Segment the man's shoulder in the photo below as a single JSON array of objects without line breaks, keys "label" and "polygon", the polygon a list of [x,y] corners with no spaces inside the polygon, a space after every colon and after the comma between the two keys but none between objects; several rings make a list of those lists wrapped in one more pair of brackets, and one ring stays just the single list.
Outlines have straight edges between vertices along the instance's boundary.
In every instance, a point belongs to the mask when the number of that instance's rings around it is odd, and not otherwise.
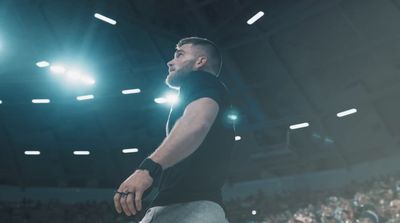
[{"label": "man's shoulder", "polygon": [[197,87],[195,86],[206,88],[215,88],[221,91],[228,91],[228,89],[226,85],[216,76],[215,75],[205,71],[192,71],[190,79],[190,85],[195,88]]}]

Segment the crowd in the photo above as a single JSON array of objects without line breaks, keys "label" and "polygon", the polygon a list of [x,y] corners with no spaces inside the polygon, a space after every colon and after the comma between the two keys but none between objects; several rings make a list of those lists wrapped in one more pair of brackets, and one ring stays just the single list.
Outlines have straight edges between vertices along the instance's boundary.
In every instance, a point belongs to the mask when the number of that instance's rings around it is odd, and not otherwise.
[{"label": "crowd", "polygon": [[[236,199],[226,202],[226,209],[229,221],[233,223],[315,223],[319,222],[324,223],[400,223],[400,175],[376,178],[363,182],[353,182],[345,187],[337,189],[325,189],[309,191],[300,191],[280,193],[272,196],[266,196],[261,192],[243,199]],[[73,223],[95,222],[100,223],[112,222],[123,223],[137,223],[141,216],[136,219],[122,215],[118,215],[114,210],[112,201],[97,202],[93,201],[71,204],[55,200],[44,202],[24,199],[20,202],[10,202],[0,201],[0,222],[27,222],[31,223],[42,222],[62,223],[66,222]]]},{"label": "crowd", "polygon": [[400,175],[387,176],[371,179],[365,182],[354,182],[342,188],[336,189],[322,189],[318,191],[300,191],[280,193],[273,196],[266,196],[261,192],[243,199],[232,200],[226,203],[227,212],[231,223],[279,223],[283,222],[288,223],[380,223],[400,223]]}]

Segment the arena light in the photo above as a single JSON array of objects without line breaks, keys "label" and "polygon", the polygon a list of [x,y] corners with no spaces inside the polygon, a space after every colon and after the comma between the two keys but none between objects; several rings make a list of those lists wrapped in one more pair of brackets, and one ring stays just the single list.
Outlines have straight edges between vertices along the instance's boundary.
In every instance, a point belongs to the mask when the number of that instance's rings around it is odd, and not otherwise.
[{"label": "arena light", "polygon": [[357,109],[353,108],[353,109],[348,110],[338,113],[337,112],[337,117],[343,117],[348,115],[353,114],[357,112]]},{"label": "arena light", "polygon": [[135,153],[139,151],[137,148],[130,148],[128,149],[123,149],[122,152],[125,153]]},{"label": "arena light", "polygon": [[167,102],[167,99],[163,97],[158,97],[160,98],[155,98],[154,101],[159,104],[163,104]]},{"label": "arena light", "polygon": [[40,151],[25,151],[24,154],[27,155],[40,155]]},{"label": "arena light", "polygon": [[252,25],[254,23],[263,16],[264,16],[264,12],[263,11],[259,11],[259,12],[249,19],[247,22],[248,25]]},{"label": "arena light", "polygon": [[94,16],[96,18],[112,25],[116,25],[117,22],[114,20],[98,13],[95,13]]},{"label": "arena light", "polygon": [[66,72],[66,68],[64,66],[58,65],[52,65],[50,68],[51,71],[56,74],[62,74]]},{"label": "arena light", "polygon": [[327,136],[324,140],[324,142],[330,144],[334,143],[333,139],[332,139],[328,137]]},{"label": "arena light", "polygon": [[257,213],[257,211],[256,210],[252,210],[251,214],[252,212],[252,215],[256,215]]},{"label": "arena light", "polygon": [[0,104],[4,103],[2,102],[4,101],[0,100]]},{"label": "arena light", "polygon": [[91,77],[87,75],[84,75],[80,70],[74,69],[68,69],[68,72],[66,73],[66,77],[68,81],[75,82],[80,81],[85,84],[90,85],[96,84],[95,83],[96,81]]},{"label": "arena light", "polygon": [[241,136],[235,136],[235,141],[240,141],[241,140]]},{"label": "arena light", "polygon": [[49,62],[45,61],[40,61],[36,63],[36,66],[42,68],[47,67],[51,64]]},{"label": "arena light", "polygon": [[82,82],[86,84],[91,85],[95,84],[95,80],[92,78],[88,76],[83,76],[80,78]]},{"label": "arena light", "polygon": [[228,114],[228,118],[233,121],[236,121],[238,118],[238,116],[234,114],[230,114],[229,116]]},{"label": "arena light", "polygon": [[173,104],[177,103],[179,100],[179,98],[177,94],[173,94],[171,93],[167,95],[166,98],[168,103]]},{"label": "arena light", "polygon": [[294,129],[304,128],[309,126],[309,123],[305,122],[307,123],[302,123],[289,126],[291,127],[289,128],[293,130]]},{"label": "arena light", "polygon": [[94,99],[94,95],[84,95],[82,96],[78,96],[77,99],[78,101],[87,100]]},{"label": "arena light", "polygon": [[76,155],[90,155],[90,152],[88,151],[73,151],[73,154]]},{"label": "arena light", "polygon": [[73,81],[77,81],[81,79],[81,72],[76,70],[72,70],[67,72],[67,76],[68,80]]},{"label": "arena light", "polygon": [[159,104],[166,104],[164,103],[174,104],[178,102],[179,100],[179,98],[177,94],[170,93],[168,94],[164,97],[155,98],[154,101]]},{"label": "arena light", "polygon": [[139,89],[126,89],[128,90],[124,90],[123,89],[122,94],[134,94],[139,93],[142,91]]},{"label": "arena light", "polygon": [[50,103],[50,99],[34,99],[33,98],[32,103],[37,104],[39,104]]}]

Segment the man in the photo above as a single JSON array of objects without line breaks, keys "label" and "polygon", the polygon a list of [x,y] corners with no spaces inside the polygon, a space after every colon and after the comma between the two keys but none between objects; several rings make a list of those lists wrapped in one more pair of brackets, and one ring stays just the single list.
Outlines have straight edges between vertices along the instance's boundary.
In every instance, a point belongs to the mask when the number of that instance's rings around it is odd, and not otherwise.
[{"label": "man", "polygon": [[371,210],[367,210],[362,212],[357,222],[364,223],[378,223],[380,222],[380,218],[377,213]]},{"label": "man", "polygon": [[147,158],[140,165],[137,170],[122,183],[114,197],[115,207],[118,213],[124,212],[127,216],[134,215],[143,208],[141,203],[143,192],[153,184],[154,180],[159,178],[159,191],[141,222],[145,223],[182,222],[217,222],[227,222],[222,202],[221,189],[226,178],[230,155],[232,150],[235,136],[233,127],[225,118],[230,105],[228,93],[225,86],[218,78],[222,64],[221,56],[215,44],[206,39],[195,37],[181,39],[176,47],[176,51],[173,59],[167,63],[169,72],[165,82],[170,88],[179,89],[180,102],[172,106],[166,126],[166,137],[158,148]]}]

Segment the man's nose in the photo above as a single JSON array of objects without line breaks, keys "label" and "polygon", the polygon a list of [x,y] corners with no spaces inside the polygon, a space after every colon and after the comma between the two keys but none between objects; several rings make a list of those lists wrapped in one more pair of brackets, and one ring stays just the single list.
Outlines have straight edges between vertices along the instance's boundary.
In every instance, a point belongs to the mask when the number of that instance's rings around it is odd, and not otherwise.
[{"label": "man's nose", "polygon": [[167,62],[167,66],[170,67],[171,67],[173,63],[172,64],[173,60],[169,60],[171,61]]}]

